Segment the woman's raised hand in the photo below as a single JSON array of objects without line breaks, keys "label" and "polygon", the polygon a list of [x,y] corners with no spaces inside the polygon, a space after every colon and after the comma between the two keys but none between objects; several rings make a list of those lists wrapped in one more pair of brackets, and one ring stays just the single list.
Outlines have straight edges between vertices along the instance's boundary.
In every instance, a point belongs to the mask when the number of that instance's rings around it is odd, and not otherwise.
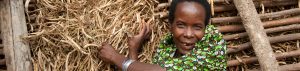
[{"label": "woman's raised hand", "polygon": [[148,22],[146,25],[144,21],[143,20],[141,24],[142,24],[141,28],[142,27],[137,35],[133,36],[134,37],[129,37],[128,41],[129,53],[129,58],[135,60],[139,59],[138,58],[138,52],[141,48],[142,46],[143,43],[144,45],[145,40],[149,38],[150,36],[150,32],[151,30]]},{"label": "woman's raised hand", "polygon": [[140,50],[143,43],[144,43],[146,39],[149,39],[151,32],[150,34],[151,30],[149,24],[150,23],[145,23],[143,20],[141,24],[142,27],[137,35],[133,36],[134,37],[129,37],[128,42],[129,49],[130,51],[134,51],[138,52],[139,48]]}]

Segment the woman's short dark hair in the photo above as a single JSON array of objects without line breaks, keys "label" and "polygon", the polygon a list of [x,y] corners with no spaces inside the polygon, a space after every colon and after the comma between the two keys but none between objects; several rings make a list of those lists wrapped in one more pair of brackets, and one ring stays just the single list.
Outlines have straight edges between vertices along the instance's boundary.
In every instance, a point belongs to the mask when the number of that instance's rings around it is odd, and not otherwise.
[{"label": "woman's short dark hair", "polygon": [[175,15],[176,7],[179,3],[187,1],[190,2],[195,2],[203,6],[205,10],[206,15],[205,20],[205,24],[206,26],[209,22],[211,17],[211,9],[210,4],[206,1],[208,0],[172,0],[169,11],[169,14],[168,21],[172,24],[174,20],[175,16],[174,13]]}]

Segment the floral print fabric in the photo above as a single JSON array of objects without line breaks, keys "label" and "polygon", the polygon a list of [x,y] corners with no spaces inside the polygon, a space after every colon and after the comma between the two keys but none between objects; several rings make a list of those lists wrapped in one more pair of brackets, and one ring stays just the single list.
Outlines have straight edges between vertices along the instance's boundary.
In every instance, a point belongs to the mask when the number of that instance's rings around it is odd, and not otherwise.
[{"label": "floral print fabric", "polygon": [[201,71],[212,71],[210,70],[217,71],[226,71],[226,63],[227,63],[225,54],[226,49],[226,45],[224,40],[222,38],[221,32],[220,34],[213,25],[207,25],[205,30],[205,34],[203,38],[195,44],[195,48],[189,53],[180,57],[176,58],[173,57],[175,53],[176,49],[175,45],[172,40],[172,35],[168,34],[161,42],[154,56],[153,63],[156,64],[157,64],[167,69],[167,71],[196,71],[194,70]]}]

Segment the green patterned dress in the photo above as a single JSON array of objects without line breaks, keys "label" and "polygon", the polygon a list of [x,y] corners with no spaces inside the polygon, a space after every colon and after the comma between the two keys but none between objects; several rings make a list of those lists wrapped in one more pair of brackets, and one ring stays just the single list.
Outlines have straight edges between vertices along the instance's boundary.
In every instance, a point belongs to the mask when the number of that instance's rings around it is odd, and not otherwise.
[{"label": "green patterned dress", "polygon": [[191,52],[187,54],[177,58],[172,57],[175,55],[176,48],[173,42],[172,41],[172,35],[168,34],[161,42],[154,56],[153,60],[153,64],[157,64],[167,69],[167,71],[226,71],[226,63],[227,63],[225,54],[226,49],[226,45],[224,40],[222,38],[221,32],[220,34],[213,25],[207,25],[206,29],[205,30],[205,34],[201,41],[198,41],[195,46],[196,46]]}]

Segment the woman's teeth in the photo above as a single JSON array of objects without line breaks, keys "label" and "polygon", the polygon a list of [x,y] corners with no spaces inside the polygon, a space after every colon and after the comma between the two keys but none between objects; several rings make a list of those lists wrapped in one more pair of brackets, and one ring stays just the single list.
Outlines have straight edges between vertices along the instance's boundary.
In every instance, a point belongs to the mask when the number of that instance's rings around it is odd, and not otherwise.
[{"label": "woman's teeth", "polygon": [[185,46],[189,46],[193,44],[184,43],[183,45]]}]

